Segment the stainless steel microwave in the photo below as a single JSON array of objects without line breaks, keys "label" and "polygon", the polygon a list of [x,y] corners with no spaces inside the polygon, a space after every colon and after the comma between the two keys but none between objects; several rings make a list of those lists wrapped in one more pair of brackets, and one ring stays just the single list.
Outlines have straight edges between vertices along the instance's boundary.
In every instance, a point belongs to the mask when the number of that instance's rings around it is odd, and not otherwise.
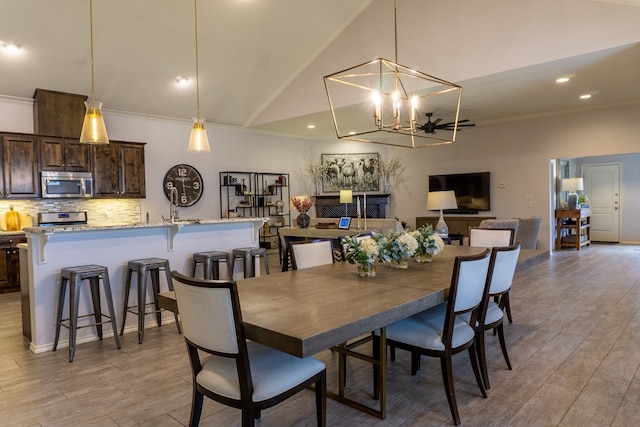
[{"label": "stainless steel microwave", "polygon": [[93,185],[92,174],[88,172],[70,172],[48,171],[43,171],[41,174],[41,194],[43,198],[88,198],[93,196]]}]

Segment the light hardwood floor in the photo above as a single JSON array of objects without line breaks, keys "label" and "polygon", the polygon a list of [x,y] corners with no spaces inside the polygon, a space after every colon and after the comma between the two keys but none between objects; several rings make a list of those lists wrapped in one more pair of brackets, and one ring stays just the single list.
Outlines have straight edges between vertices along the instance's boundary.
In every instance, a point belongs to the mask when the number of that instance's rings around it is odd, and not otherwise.
[{"label": "light hardwood floor", "polygon": [[[594,245],[580,251],[566,250],[555,252],[549,260],[516,274],[512,295],[514,323],[505,325],[506,339],[514,370],[507,370],[495,336],[486,335],[491,384],[487,399],[481,398],[473,379],[466,353],[456,356],[454,370],[456,392],[463,426],[638,426],[640,422],[640,246]],[[1,294],[0,299],[0,426],[179,426],[188,424],[191,396],[190,373],[183,339],[172,324],[146,330],[144,343],[139,346],[135,332],[124,335],[122,350],[116,350],[113,339],[78,345],[73,364],[67,361],[67,349],[36,355],[29,352],[27,340],[21,336],[19,294]],[[452,424],[444,393],[438,361],[424,358],[421,371],[415,377],[410,377],[408,354],[399,350],[397,360],[388,365],[388,418],[380,421],[329,399],[328,426],[435,426]],[[288,401],[263,413],[257,426],[315,426],[313,392],[305,391]],[[349,393],[360,399],[369,400],[371,391],[371,368],[363,363],[349,361]],[[239,412],[206,400],[201,426],[240,426]],[[336,388],[336,356],[327,350],[318,356],[329,365],[329,387]]]}]

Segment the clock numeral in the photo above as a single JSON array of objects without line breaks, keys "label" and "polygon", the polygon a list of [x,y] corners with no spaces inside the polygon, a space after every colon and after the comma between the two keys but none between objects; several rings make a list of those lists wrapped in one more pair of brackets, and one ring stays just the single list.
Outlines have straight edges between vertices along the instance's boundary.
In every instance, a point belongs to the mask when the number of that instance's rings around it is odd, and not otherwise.
[{"label": "clock numeral", "polygon": [[193,188],[197,190],[201,189],[200,188],[200,183],[196,181],[194,182],[193,183]]},{"label": "clock numeral", "polygon": [[186,204],[188,201],[187,195],[185,194],[183,194],[180,199],[181,199],[181,203]]},{"label": "clock numeral", "polygon": [[169,181],[167,182],[166,183],[166,187],[169,191],[170,190],[174,187],[173,182]]},{"label": "clock numeral", "polygon": [[178,176],[182,177],[186,177],[187,175],[187,169],[185,168],[181,168],[177,169]]}]

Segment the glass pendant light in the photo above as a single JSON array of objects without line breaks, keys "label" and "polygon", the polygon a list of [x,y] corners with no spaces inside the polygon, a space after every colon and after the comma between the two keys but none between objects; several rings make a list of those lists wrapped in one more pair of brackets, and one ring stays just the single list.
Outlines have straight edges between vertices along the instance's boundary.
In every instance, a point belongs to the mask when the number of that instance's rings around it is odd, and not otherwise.
[{"label": "glass pendant light", "polygon": [[203,152],[211,152],[206,131],[204,124],[205,118],[200,115],[199,82],[198,40],[197,11],[197,0],[194,0],[195,32],[196,73],[196,95],[197,105],[196,116],[192,118],[194,122],[191,132],[188,147],[188,151]]},{"label": "glass pendant light", "polygon": [[102,103],[95,100],[94,83],[94,60],[93,37],[93,0],[90,0],[90,27],[91,81],[91,97],[89,101],[85,101],[86,111],[80,137],[80,143],[95,144],[108,144],[109,140],[103,116],[101,111]]}]

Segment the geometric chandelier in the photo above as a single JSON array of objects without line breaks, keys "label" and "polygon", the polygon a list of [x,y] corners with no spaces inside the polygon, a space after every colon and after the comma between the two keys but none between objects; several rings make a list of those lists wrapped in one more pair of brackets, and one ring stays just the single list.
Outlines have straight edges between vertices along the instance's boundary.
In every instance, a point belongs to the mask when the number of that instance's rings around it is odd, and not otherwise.
[{"label": "geometric chandelier", "polygon": [[[395,61],[380,58],[325,76],[324,83],[337,136],[340,139],[413,148],[420,148],[453,143],[457,134],[462,87],[458,85],[399,64],[397,60],[397,31],[396,0],[394,0],[395,56]],[[423,125],[434,112],[441,116],[451,118],[452,133],[445,131],[437,133]]]}]

